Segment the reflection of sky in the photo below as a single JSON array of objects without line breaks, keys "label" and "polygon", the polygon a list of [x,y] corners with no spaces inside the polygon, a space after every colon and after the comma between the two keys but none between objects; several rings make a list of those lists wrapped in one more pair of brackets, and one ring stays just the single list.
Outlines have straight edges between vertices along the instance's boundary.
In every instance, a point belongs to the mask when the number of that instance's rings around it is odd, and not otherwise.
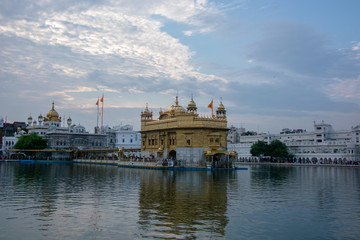
[{"label": "reflection of sky", "polygon": [[252,167],[249,172],[239,172],[238,193],[233,193],[236,197],[229,200],[229,211],[237,214],[231,214],[228,226],[225,230],[229,232],[229,239],[237,235],[247,239],[255,234],[258,238],[285,239],[355,239],[360,235],[358,216],[360,212],[360,169],[309,167]]},{"label": "reflection of sky", "polygon": [[0,235],[0,239],[131,239],[157,238],[244,239],[355,239],[359,236],[360,194],[360,168],[295,167],[278,167],[250,166],[249,170],[205,172],[199,171],[166,171],[135,169],[126,169],[103,165],[61,164],[20,164],[0,163]]},{"label": "reflection of sky", "polygon": [[[38,239],[50,237],[61,239],[68,239],[72,238],[79,239],[85,238],[94,239],[103,235],[104,231],[115,237],[120,233],[127,239],[132,239],[132,230],[136,225],[138,202],[137,198],[138,184],[132,184],[131,176],[118,176],[117,168],[113,166],[78,165],[52,164],[36,164],[31,166],[15,169],[14,174],[9,173],[7,177],[14,182],[9,184],[6,198],[0,202],[2,216],[7,217],[0,222],[0,239],[22,239],[25,235],[29,239]],[[118,229],[118,223],[123,228]],[[3,238],[1,233],[6,233]]]}]

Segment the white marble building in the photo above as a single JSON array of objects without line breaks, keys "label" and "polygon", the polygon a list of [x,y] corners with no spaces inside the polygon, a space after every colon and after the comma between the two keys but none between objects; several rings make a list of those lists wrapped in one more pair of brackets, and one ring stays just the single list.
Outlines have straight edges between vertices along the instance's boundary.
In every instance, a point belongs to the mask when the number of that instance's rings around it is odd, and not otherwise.
[{"label": "white marble building", "polygon": [[134,148],[141,148],[141,134],[138,132],[134,130],[132,125],[127,124],[125,125],[118,125],[111,128],[107,126],[104,126],[101,132],[109,137],[108,138],[108,142],[109,148],[123,148],[127,149]]},{"label": "white marble building", "polygon": [[47,113],[45,117],[40,114],[36,122],[31,116],[28,117],[27,122],[27,129],[29,134],[34,132],[43,137],[47,140],[48,145],[48,149],[62,150],[63,149],[69,150],[74,149],[100,149],[108,147],[107,143],[107,139],[106,135],[102,134],[91,134],[80,124],[76,125],[72,124],[72,119],[69,117],[66,121],[66,127],[65,125],[65,120],[62,127],[62,120],[57,112],[54,107],[54,101],[52,104],[52,109]]},{"label": "white marble building", "polygon": [[141,148],[141,134],[133,129],[133,126],[128,124],[124,125],[120,124],[111,128],[107,126],[103,126],[102,133],[107,135],[107,143],[109,148],[137,149],[137,150],[133,152],[131,151],[127,151],[127,155],[132,153],[133,154],[140,157],[140,153],[139,149]]},{"label": "white marble building", "polygon": [[239,141],[236,143],[228,143],[228,151],[234,150],[238,152],[238,157],[241,159],[247,159],[251,158],[250,150],[252,145],[259,140],[269,143],[272,141],[277,139],[286,144],[291,154],[293,154],[296,162],[307,163],[339,163],[360,162],[360,125],[353,127],[349,130],[338,131],[333,129],[331,125],[323,122],[319,123],[314,122],[314,128],[313,132],[299,131],[284,131],[279,134],[275,134],[265,133],[252,136],[239,136]]}]

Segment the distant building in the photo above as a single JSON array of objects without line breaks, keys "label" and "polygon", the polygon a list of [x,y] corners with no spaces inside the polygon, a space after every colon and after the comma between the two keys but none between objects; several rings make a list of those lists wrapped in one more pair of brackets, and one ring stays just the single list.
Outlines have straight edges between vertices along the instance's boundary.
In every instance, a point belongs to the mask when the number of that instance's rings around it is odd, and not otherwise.
[{"label": "distant building", "polygon": [[314,122],[314,132],[306,132],[306,130],[298,129],[297,130],[283,129],[280,134],[273,134],[265,133],[252,136],[240,136],[239,142],[227,145],[229,150],[236,150],[240,159],[247,159],[251,158],[250,150],[252,145],[259,140],[269,143],[274,140],[279,140],[287,145],[290,153],[294,155],[295,161],[303,163],[335,163],[356,162],[360,162],[360,144],[359,140],[360,136],[360,125],[351,128],[350,130],[338,131],[333,130],[332,125],[323,122],[319,123]]},{"label": "distant building", "polygon": [[16,143],[18,139],[16,136],[12,136],[8,137],[10,136],[5,137],[5,136],[1,138],[3,144],[2,144],[1,148],[1,152],[5,155],[8,149],[12,149],[13,147]]},{"label": "distant building", "polygon": [[99,149],[108,147],[107,140],[107,136],[104,134],[90,134],[81,124],[73,125],[70,117],[66,120],[67,126],[61,126],[62,120],[57,112],[54,107],[54,101],[52,107],[45,117],[40,114],[37,120],[39,121],[34,120],[30,115],[28,118],[27,125],[26,130],[27,128],[29,134],[34,132],[43,137],[47,140],[48,145],[48,149],[59,150],[88,149]]},{"label": "distant building", "polygon": [[245,134],[245,128],[237,128],[233,126],[231,126],[228,132],[227,138],[227,142],[231,144],[239,142],[240,138],[240,137],[244,132]]},{"label": "distant building", "polygon": [[107,135],[107,144],[108,148],[131,149],[135,149],[137,150],[133,152],[129,150],[125,153],[127,154],[125,155],[134,154],[134,156],[138,156],[139,154],[139,150],[141,147],[141,134],[138,132],[133,130],[133,126],[128,124],[124,125],[118,125],[111,128],[107,126],[103,126],[102,133]]},{"label": "distant building", "polygon": [[[0,148],[2,148],[3,142],[3,137],[5,136],[10,137],[14,137],[14,136],[18,131],[26,129],[26,123],[24,122],[20,122],[16,121],[12,123],[5,122],[3,118],[1,116],[0,121]],[[5,133],[6,130],[6,135]]]},{"label": "distant building", "polygon": [[213,159],[214,163],[218,163],[227,157],[227,133],[229,129],[227,127],[226,110],[221,102],[216,111],[216,116],[210,117],[200,117],[197,113],[197,107],[192,98],[185,109],[179,104],[177,95],[175,104],[165,111],[160,110],[158,120],[153,120],[153,113],[149,111],[148,106],[141,114],[141,146],[142,154],[149,157],[164,158],[168,158],[180,160],[184,160],[189,164],[196,166],[204,166],[207,158]]},{"label": "distant building", "polygon": [[16,143],[18,138],[16,136],[17,133],[26,129],[26,123],[24,122],[20,122],[16,121],[12,123],[5,123],[4,119],[0,117],[0,150],[4,153],[7,149],[11,149]]}]

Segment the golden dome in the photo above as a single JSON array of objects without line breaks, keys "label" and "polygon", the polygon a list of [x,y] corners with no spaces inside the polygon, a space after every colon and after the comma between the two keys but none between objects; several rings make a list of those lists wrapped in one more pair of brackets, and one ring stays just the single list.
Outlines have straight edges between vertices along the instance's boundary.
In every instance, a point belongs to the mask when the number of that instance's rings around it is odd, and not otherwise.
[{"label": "golden dome", "polygon": [[226,111],[224,105],[222,103],[222,97],[221,100],[216,112],[217,117],[220,118],[226,118]]},{"label": "golden dome", "polygon": [[195,102],[194,101],[192,96],[191,99],[188,104],[187,110],[190,112],[195,112],[197,111],[197,107]]},{"label": "golden dome", "polygon": [[173,105],[167,109],[167,112],[186,112],[186,111],[183,107],[178,104],[178,96],[176,96],[176,100],[175,105]]},{"label": "golden dome", "polygon": [[54,121],[61,122],[61,120],[59,118],[59,114],[55,111],[54,106],[54,101],[52,104],[52,109],[46,114],[46,118],[43,120],[48,121]]},{"label": "golden dome", "polygon": [[225,110],[225,108],[223,104],[222,103],[221,101],[217,109],[220,110]]},{"label": "golden dome", "polygon": [[152,120],[153,114],[152,116],[152,112],[150,112],[148,108],[148,104],[146,102],[146,107],[144,111],[142,113],[141,111],[141,116],[142,120]]},{"label": "golden dome", "polygon": [[149,110],[147,105],[144,111],[144,113],[148,114],[149,113],[151,112]]},{"label": "golden dome", "polygon": [[188,108],[192,108],[196,107],[196,104],[192,98],[188,104]]},{"label": "golden dome", "polygon": [[185,110],[182,106],[178,105],[173,105],[169,108],[168,108],[167,112],[185,112]]},{"label": "golden dome", "polygon": [[148,106],[148,105],[146,102],[146,107],[144,111],[143,110],[142,115],[151,115],[153,114],[149,111]]}]

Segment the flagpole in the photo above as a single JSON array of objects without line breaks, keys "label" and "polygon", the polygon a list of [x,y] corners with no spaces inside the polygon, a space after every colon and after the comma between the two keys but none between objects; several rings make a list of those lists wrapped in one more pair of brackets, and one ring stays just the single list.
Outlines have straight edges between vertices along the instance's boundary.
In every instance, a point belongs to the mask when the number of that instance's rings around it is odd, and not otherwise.
[{"label": "flagpole", "polygon": [[[4,129],[5,131],[3,141],[3,146],[5,146],[3,149],[4,149],[7,155],[6,147],[6,132],[7,120],[7,116],[5,116],[5,124]],[[5,156],[4,157],[5,159]]]},{"label": "flagpole", "polygon": [[102,112],[101,125],[101,129],[103,129],[103,114],[104,100],[104,95],[103,93],[101,101],[102,103]]},{"label": "flagpole", "polygon": [[213,112],[213,101],[212,99],[211,106],[212,113],[211,118],[213,118],[214,117]]},{"label": "flagpole", "polygon": [[213,118],[213,99],[210,104],[209,103],[208,108],[211,108],[212,112],[211,118]]},{"label": "flagpole", "polygon": [[99,97],[98,100],[96,104],[97,106],[97,122],[96,129],[96,133],[98,133],[99,123],[98,125],[99,119]]}]

